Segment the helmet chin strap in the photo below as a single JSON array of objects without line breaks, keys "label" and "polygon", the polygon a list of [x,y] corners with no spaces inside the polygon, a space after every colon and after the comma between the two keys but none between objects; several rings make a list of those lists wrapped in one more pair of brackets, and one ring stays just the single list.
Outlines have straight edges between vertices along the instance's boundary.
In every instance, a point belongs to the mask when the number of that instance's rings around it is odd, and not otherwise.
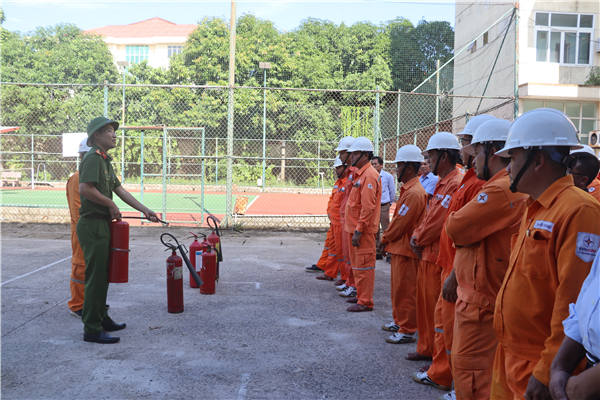
[{"label": "helmet chin strap", "polygon": [[344,168],[341,173],[338,177],[339,178],[346,170],[348,166],[347,163],[348,159],[350,156],[350,154],[348,153],[346,153],[346,159],[344,160],[343,161]]},{"label": "helmet chin strap", "polygon": [[356,161],[356,162],[352,163],[353,168],[355,166],[356,166],[357,163],[358,163],[365,153],[364,151],[361,151],[361,155]]},{"label": "helmet chin strap", "polygon": [[511,192],[516,193],[517,191],[517,186],[520,180],[525,172],[528,168],[531,163],[534,159],[537,152],[533,148],[532,150],[527,156],[527,158],[523,166],[522,166],[515,179],[511,184],[509,188]]},{"label": "helmet chin strap", "polygon": [[402,170],[402,171],[398,177],[397,181],[400,183],[402,182],[401,180],[405,172],[407,167],[407,163],[405,161],[405,164]]},{"label": "helmet chin strap", "polygon": [[446,150],[438,150],[438,156],[434,169],[432,170],[433,174],[437,176],[437,169],[439,165],[440,159],[441,161],[441,157],[445,152],[446,154]]},{"label": "helmet chin strap", "polygon": [[472,164],[473,158],[471,155],[468,155],[466,167],[467,171],[468,170],[472,168]]},{"label": "helmet chin strap", "polygon": [[483,176],[485,181],[488,181],[490,178],[490,173],[488,165],[490,148],[490,144],[489,143],[485,145],[484,150],[485,157],[485,161],[483,169]]}]

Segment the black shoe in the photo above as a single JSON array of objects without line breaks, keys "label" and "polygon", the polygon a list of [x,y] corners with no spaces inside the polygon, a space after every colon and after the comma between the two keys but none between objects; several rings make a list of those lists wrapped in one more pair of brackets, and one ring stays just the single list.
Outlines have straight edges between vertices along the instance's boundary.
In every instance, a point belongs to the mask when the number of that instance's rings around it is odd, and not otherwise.
[{"label": "black shoe", "polygon": [[73,311],[71,310],[70,314],[80,319],[82,318],[82,310],[80,309],[81,310]]},{"label": "black shoe", "polygon": [[108,332],[117,331],[126,328],[126,323],[122,323],[120,324],[116,323],[111,319],[108,320],[103,322],[101,325],[104,330]]},{"label": "black shoe", "polygon": [[95,334],[84,333],[84,341],[87,342],[92,342],[104,344],[110,344],[119,342],[120,338],[109,334],[105,331],[103,330],[102,332]]},{"label": "black shoe", "polygon": [[376,260],[382,260],[383,258],[384,257],[380,254],[377,254],[376,256]]},{"label": "black shoe", "polygon": [[307,267],[306,270],[308,272],[323,272],[325,271],[316,266],[318,265],[312,265],[311,267]]}]

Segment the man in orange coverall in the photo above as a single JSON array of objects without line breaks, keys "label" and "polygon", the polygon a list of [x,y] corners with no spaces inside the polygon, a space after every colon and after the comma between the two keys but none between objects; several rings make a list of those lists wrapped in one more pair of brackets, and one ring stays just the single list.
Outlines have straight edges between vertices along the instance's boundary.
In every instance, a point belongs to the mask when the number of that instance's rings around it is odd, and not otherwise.
[{"label": "man in orange coverall", "polygon": [[483,123],[477,130],[470,145],[463,148],[463,153],[475,158],[474,167],[478,179],[487,180],[476,197],[458,211],[450,213],[446,220],[445,228],[456,249],[453,274],[459,290],[454,290],[454,296],[459,297],[456,301],[453,342],[451,348],[452,370],[457,398],[468,400],[490,398],[493,361],[497,343],[493,327],[494,303],[508,266],[511,236],[518,232],[525,207],[526,195],[509,191],[510,182],[506,168],[510,160],[494,155],[504,147],[510,125],[508,121],[497,119]]},{"label": "man in orange coverall", "polygon": [[496,300],[493,328],[499,341],[494,361],[491,395],[491,399],[549,399],[550,366],[564,338],[562,321],[569,316],[569,304],[575,302],[600,245],[600,204],[590,195],[574,186],[572,176],[566,176],[565,161],[569,161],[569,150],[580,148],[577,130],[568,117],[560,111],[542,108],[526,112],[512,123],[505,146],[497,155],[511,158],[508,170],[512,182],[511,190],[530,194],[518,235],[512,238],[509,266]]},{"label": "man in orange coverall", "polygon": [[338,155],[334,162],[334,167],[338,180],[335,182],[328,208],[328,213],[330,220],[330,231],[333,233],[332,238],[333,245],[331,248],[324,274],[319,275],[315,278],[322,280],[333,281],[341,271],[341,284],[347,280],[347,272],[344,263],[342,245],[342,229],[339,210],[341,201],[343,194],[339,189],[344,186],[347,172]]},{"label": "man in orange coverall", "polygon": [[575,186],[590,193],[596,200],[600,201],[600,181],[597,177],[600,167],[600,163],[594,152],[590,146],[584,145],[582,149],[574,150],[569,154],[576,160],[570,168],[568,168],[567,173],[573,176]]},{"label": "man in orange coverall", "polygon": [[429,140],[427,149],[422,153],[428,155],[432,171],[439,179],[433,196],[429,203],[429,209],[424,219],[420,225],[413,233],[410,243],[412,249],[421,261],[419,266],[417,280],[417,323],[419,335],[416,353],[409,353],[405,358],[412,361],[431,360],[434,349],[434,314],[441,287],[441,268],[436,265],[439,249],[439,238],[450,202],[462,178],[459,171],[456,167],[456,161],[459,155],[460,147],[458,140],[453,134],[446,132],[440,132],[433,135]]},{"label": "man in orange coverall", "polygon": [[336,282],[336,290],[341,292],[339,295],[346,298],[351,298],[356,296],[356,287],[350,259],[350,236],[344,229],[346,218],[346,206],[352,190],[354,182],[354,177],[358,169],[351,165],[350,153],[347,152],[355,140],[355,137],[346,137],[341,139],[337,148],[338,154],[346,169],[347,178],[345,184],[340,190],[342,194],[340,205],[340,218],[342,229],[342,243],[344,262],[347,273],[347,281],[338,285],[339,282]]},{"label": "man in orange coverall", "polygon": [[380,252],[385,258],[386,253],[391,254],[391,295],[393,314],[393,321],[382,326],[385,331],[396,332],[385,341],[394,344],[411,343],[416,341],[417,322],[416,297],[417,275],[419,260],[410,247],[410,239],[414,230],[419,226],[425,216],[428,195],[418,179],[418,172],[424,159],[419,148],[413,145],[406,145],[398,150],[394,161],[397,165],[396,172],[398,182],[404,184],[401,188],[396,210],[388,229],[384,231],[381,241]]},{"label": "man in orange coverall", "polygon": [[[436,265],[442,268],[440,293],[436,304],[434,316],[434,344],[433,363],[428,367],[423,367],[420,372],[427,371],[427,379],[423,380],[419,379],[419,383],[426,383],[443,390],[449,390],[453,380],[451,364],[451,356],[454,325],[454,319],[457,283],[453,271],[454,260],[456,251],[453,243],[446,233],[445,222],[440,234],[440,246]],[[461,152],[462,158],[465,162],[466,173],[448,206],[447,215],[464,207],[479,191],[481,187],[485,182],[477,178],[472,165],[472,156]],[[479,115],[470,119],[461,133],[457,134],[463,147],[470,144],[473,135],[479,126],[487,121],[495,120],[495,117],[488,115]],[[449,400],[454,399],[454,393],[452,392],[440,397]]]},{"label": "man in orange coverall", "polygon": [[[306,268],[306,272],[323,272],[326,268],[327,263],[330,256],[338,256],[334,254],[335,250],[335,240],[332,233],[331,226],[327,233],[325,244],[320,258],[316,264]],[[337,148],[335,150],[341,158],[345,165],[346,151],[355,139],[352,137],[345,137],[340,140]],[[334,193],[341,190],[340,187],[336,188],[334,187],[329,199],[326,211],[329,219],[331,219],[330,208]]]},{"label": "man in orange coverall", "polygon": [[373,299],[376,260],[375,237],[379,227],[379,221],[382,189],[379,174],[370,162],[374,150],[372,142],[367,137],[358,137],[348,151],[351,155],[352,165],[359,169],[354,175],[354,185],[346,206],[346,217],[344,229],[348,234],[352,234],[349,250],[352,270],[356,286],[356,300],[351,298],[348,302],[357,302],[346,310],[352,312],[372,311],[374,306]]},{"label": "man in orange coverall", "polygon": [[[81,203],[79,192],[79,171],[77,171],[67,180],[66,191],[66,195],[68,203],[71,221],[72,266],[70,281],[71,299],[67,302],[72,315],[82,319],[82,311],[84,298],[85,276],[85,262],[82,249],[79,243],[76,231],[76,226],[79,219],[79,210]],[[91,149],[86,143],[88,138],[84,138],[79,145],[78,151],[80,160],[82,160],[84,155]]]}]

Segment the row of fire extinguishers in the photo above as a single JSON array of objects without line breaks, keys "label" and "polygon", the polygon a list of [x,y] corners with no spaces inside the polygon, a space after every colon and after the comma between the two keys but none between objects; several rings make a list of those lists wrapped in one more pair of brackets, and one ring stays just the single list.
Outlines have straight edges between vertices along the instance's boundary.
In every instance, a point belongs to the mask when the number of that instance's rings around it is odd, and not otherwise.
[{"label": "row of fire extinguishers", "polygon": [[[222,260],[222,254],[218,221],[214,216],[208,216],[207,223],[213,230],[209,236],[192,234],[194,239],[189,248],[190,256],[188,260],[186,246],[179,243],[175,237],[169,233],[162,233],[161,241],[172,253],[167,259],[167,300],[169,313],[179,313],[184,311],[183,298],[183,263],[185,263],[190,273],[190,288],[200,288],[200,294],[215,294],[215,284],[219,278],[219,267]],[[111,235],[110,246],[108,278],[109,283],[128,283],[129,239],[129,224],[120,218],[110,224],[110,231]],[[169,237],[175,242],[165,242],[164,237]],[[202,242],[198,242],[199,235],[205,238]],[[182,257],[176,254],[178,250]],[[212,219],[214,226],[209,223]]]}]

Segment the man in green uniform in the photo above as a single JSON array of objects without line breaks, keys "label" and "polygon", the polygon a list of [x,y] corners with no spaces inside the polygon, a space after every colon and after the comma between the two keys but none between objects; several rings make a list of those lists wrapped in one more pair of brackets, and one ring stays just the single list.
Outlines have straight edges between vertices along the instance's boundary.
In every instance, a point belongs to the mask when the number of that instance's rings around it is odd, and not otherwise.
[{"label": "man in green uniform", "polygon": [[108,266],[109,260],[110,222],[120,216],[119,209],[112,199],[113,191],[127,204],[144,214],[150,221],[159,222],[156,214],[138,201],[122,187],[114,172],[110,162],[112,158],[107,155],[107,151],[116,147],[116,130],[120,124],[105,117],[99,117],[92,120],[87,126],[88,144],[91,148],[86,154],[80,166],[79,188],[81,201],[80,216],[76,231],[84,254],[85,266],[85,295],[82,312],[82,318],[84,325],[84,341],[100,343],[117,343],[120,339],[107,333],[124,329],[126,324],[117,324],[109,317],[105,306],[108,288]]}]

